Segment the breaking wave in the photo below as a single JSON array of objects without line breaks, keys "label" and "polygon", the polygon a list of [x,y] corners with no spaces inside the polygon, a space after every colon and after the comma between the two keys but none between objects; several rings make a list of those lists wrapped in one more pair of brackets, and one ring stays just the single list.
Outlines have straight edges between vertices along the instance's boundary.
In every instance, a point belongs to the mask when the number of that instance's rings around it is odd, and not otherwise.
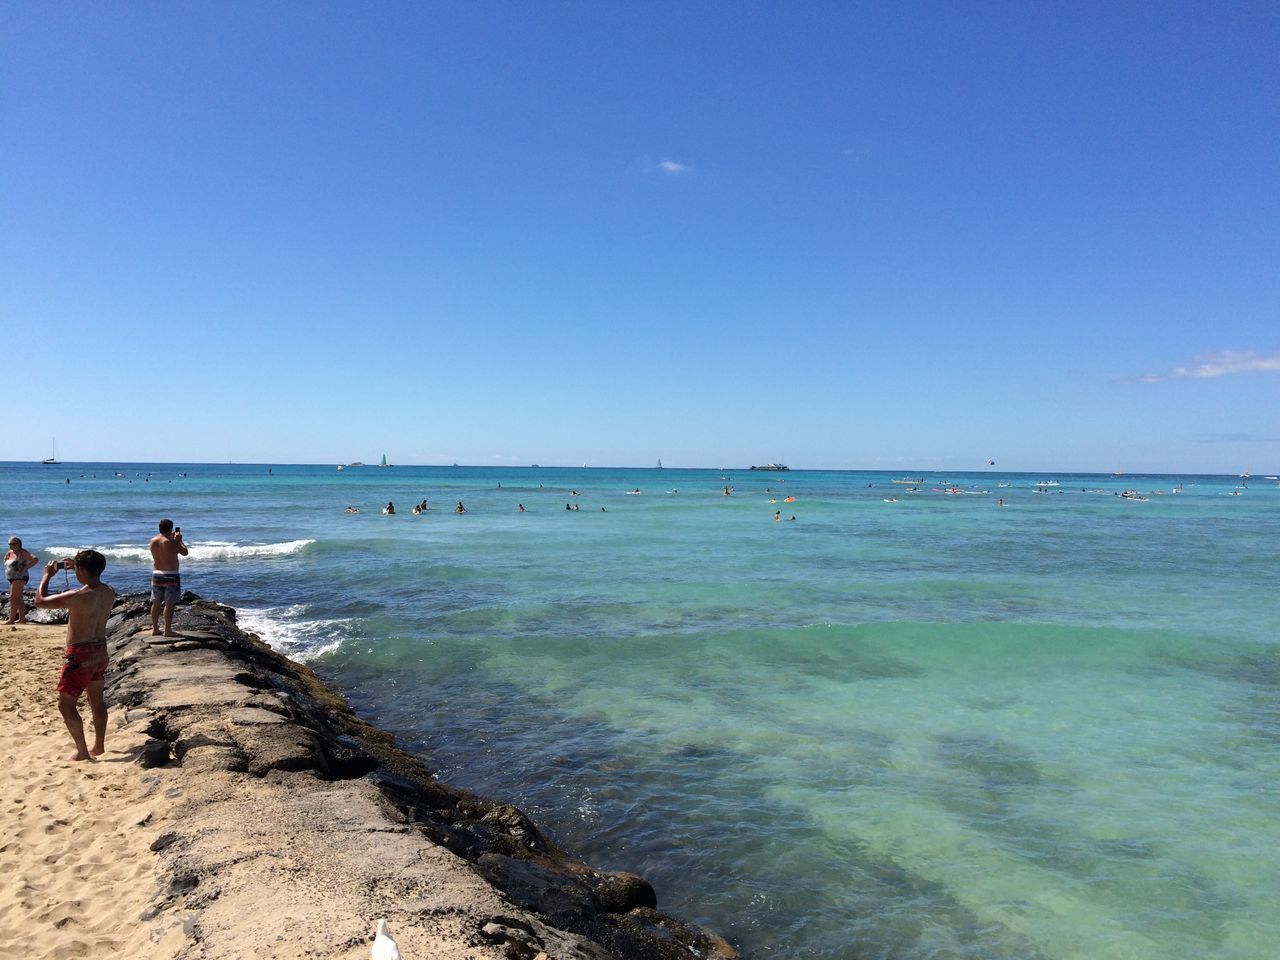
[{"label": "breaking wave", "polygon": [[244,631],[254,633],[275,650],[301,662],[336,651],[349,634],[350,618],[307,619],[310,607],[304,603],[289,606],[252,609],[237,609],[237,623]]},{"label": "breaking wave", "polygon": [[[189,544],[189,560],[235,560],[250,558],[285,556],[299,553],[315,542],[312,538],[277,543],[257,544],[246,544],[218,541],[207,541]],[[144,561],[150,563],[151,557],[148,546],[124,545],[96,547],[108,559]],[[80,547],[53,547],[41,552],[59,557],[73,555]]]}]

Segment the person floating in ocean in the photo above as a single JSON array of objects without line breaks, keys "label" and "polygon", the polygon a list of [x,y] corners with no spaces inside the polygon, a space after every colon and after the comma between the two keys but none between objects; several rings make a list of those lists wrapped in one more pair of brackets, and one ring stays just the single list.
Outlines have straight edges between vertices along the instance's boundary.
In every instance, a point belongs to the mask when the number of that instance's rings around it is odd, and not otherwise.
[{"label": "person floating in ocean", "polygon": [[15,536],[9,540],[9,549],[4,558],[5,575],[9,584],[9,603],[7,624],[26,623],[24,591],[29,580],[29,570],[39,564],[38,558],[23,548],[21,539]]},{"label": "person floating in ocean", "polygon": [[776,510],[774,516],[774,522],[779,522],[781,518],[780,514],[780,510]]},{"label": "person floating in ocean", "polygon": [[411,510],[412,515],[416,516],[421,515],[422,510],[420,504],[415,504]]},{"label": "person floating in ocean", "polygon": [[518,506],[518,512],[522,513],[527,511],[523,503],[519,503]]},{"label": "person floating in ocean", "polygon": [[428,511],[429,509],[428,501],[424,498],[419,505],[422,512]]},{"label": "person floating in ocean", "polygon": [[174,526],[172,521],[166,518],[161,520],[158,526],[159,534],[151,539],[149,546],[153,561],[151,618],[152,622],[152,635],[160,636],[159,619],[162,607],[164,612],[164,636],[173,637],[172,622],[174,606],[181,594],[179,556],[186,556],[190,553],[182,537],[181,529]]},{"label": "person floating in ocean", "polygon": [[394,515],[396,511],[395,510],[394,505],[392,501],[388,501],[388,504],[383,508],[382,513],[385,515]]},{"label": "person floating in ocean", "polygon": [[359,513],[360,511],[352,505],[350,505],[344,509],[346,513],[355,514]]},{"label": "person floating in ocean", "polygon": [[[36,594],[36,606],[40,608],[64,608],[68,610],[67,644],[64,662],[57,687],[59,709],[77,750],[69,760],[86,761],[104,753],[108,714],[103,694],[103,681],[108,661],[106,626],[116,595],[111,587],[99,581],[107,563],[102,554],[93,550],[82,550],[72,558],[47,562]],[[80,588],[53,595],[48,594],[49,580],[58,569],[73,569]],[[81,694],[87,694],[95,735],[93,747],[88,746],[78,704]]]},{"label": "person floating in ocean", "polygon": [[459,499],[455,508],[454,512],[457,514],[465,514],[467,511],[462,501]]}]

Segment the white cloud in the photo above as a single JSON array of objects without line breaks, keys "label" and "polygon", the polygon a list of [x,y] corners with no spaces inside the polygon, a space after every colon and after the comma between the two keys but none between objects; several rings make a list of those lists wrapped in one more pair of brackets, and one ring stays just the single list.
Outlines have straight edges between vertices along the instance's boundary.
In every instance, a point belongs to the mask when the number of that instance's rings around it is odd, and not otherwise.
[{"label": "white cloud", "polygon": [[1221,351],[1195,358],[1195,364],[1175,368],[1166,375],[1146,375],[1138,378],[1139,382],[1154,383],[1172,379],[1207,379],[1236,374],[1254,372],[1280,372],[1280,354],[1269,356],[1260,356],[1252,351]]},{"label": "white cloud", "polygon": [[664,159],[656,165],[658,170],[669,175],[677,175],[690,172],[692,168],[687,165],[668,159]]}]

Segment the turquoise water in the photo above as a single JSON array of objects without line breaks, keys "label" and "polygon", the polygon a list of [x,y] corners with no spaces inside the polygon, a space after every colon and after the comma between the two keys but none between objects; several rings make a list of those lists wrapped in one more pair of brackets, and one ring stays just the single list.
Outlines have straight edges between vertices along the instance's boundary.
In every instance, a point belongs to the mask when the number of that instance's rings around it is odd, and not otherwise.
[{"label": "turquoise water", "polygon": [[[438,468],[378,468],[0,464],[10,527],[35,551],[96,545],[109,555],[108,582],[126,591],[146,588],[145,544],[160,516],[172,516],[194,546],[184,585],[238,607],[246,624],[344,690],[363,714],[395,732],[445,780],[522,805],[567,848],[597,865],[640,872],[655,882],[662,908],[725,933],[751,958],[1265,958],[1280,937],[1280,653],[1274,586],[1280,576],[1280,487],[1274,479],[1066,476],[1037,493],[1038,476],[931,474],[916,492],[876,473]],[[425,497],[432,509],[418,518],[408,508]]]}]

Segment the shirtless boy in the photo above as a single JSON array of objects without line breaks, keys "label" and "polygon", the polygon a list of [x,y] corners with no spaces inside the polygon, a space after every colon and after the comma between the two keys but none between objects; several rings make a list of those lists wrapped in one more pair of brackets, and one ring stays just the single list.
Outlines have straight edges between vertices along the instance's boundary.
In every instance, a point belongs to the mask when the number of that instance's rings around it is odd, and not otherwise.
[{"label": "shirtless boy", "polygon": [[179,567],[179,556],[188,556],[189,550],[183,541],[180,528],[176,529],[170,519],[162,519],[158,524],[159,534],[151,539],[149,546],[153,561],[151,618],[153,635],[160,636],[159,619],[162,607],[164,612],[164,636],[173,638],[172,623],[174,606],[181,594]]},{"label": "shirtless boy", "polygon": [[[69,612],[66,655],[57,688],[59,709],[76,747],[76,753],[67,759],[84,762],[104,752],[108,714],[103,695],[103,681],[108,661],[106,626],[116,595],[113,589],[99,580],[107,562],[102,554],[93,550],[82,550],[73,558],[50,561],[45,567],[36,594],[36,607],[41,608],[65,608]],[[47,591],[50,579],[58,569],[73,569],[81,588],[50,596]],[[83,721],[78,710],[78,701],[82,693],[87,694],[95,733],[94,746],[90,749],[86,741]]]}]

